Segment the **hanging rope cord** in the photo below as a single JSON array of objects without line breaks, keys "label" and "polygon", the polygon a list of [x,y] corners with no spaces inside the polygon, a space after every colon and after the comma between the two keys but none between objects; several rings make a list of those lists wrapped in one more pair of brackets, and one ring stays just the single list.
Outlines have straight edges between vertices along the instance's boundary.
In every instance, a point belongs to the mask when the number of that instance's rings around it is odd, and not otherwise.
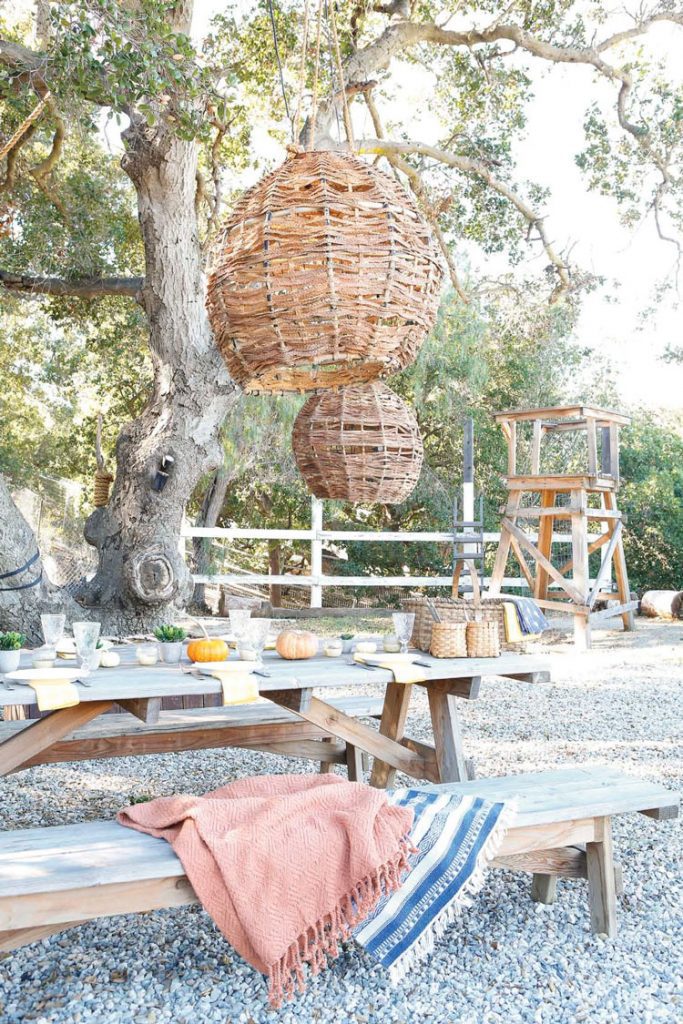
[{"label": "hanging rope cord", "polygon": [[323,0],[319,0],[317,15],[316,40],[314,66],[314,75],[312,95],[312,104],[310,118],[310,128],[307,149],[312,150],[315,140],[315,132],[318,107],[318,89],[320,66],[320,50],[323,4]]},{"label": "hanging rope cord", "polygon": [[284,74],[279,49],[276,24],[275,20],[272,0],[268,0],[268,8],[272,32],[276,60],[278,67],[282,94],[287,118],[292,125],[292,119],[287,98],[284,78]]},{"label": "hanging rope cord", "polygon": [[346,88],[344,77],[336,19],[334,0],[328,4],[329,18],[336,59],[338,76],[339,76],[339,86],[342,97],[343,120],[347,139],[352,152],[355,151],[355,144]]},{"label": "hanging rope cord", "polygon": [[[351,150],[355,152],[355,143],[344,77],[334,3],[328,3],[324,0],[318,0],[314,65],[314,74],[308,150],[312,150],[315,140],[315,129],[318,110],[318,90],[320,74],[320,51],[323,8],[325,9],[331,35],[339,87],[342,99],[342,108],[345,133]],[[298,144],[303,103],[303,96],[306,73],[306,60],[309,42],[309,27],[310,23],[309,0],[305,0],[302,48],[299,69],[299,76],[295,114],[292,118],[287,97],[273,5],[273,0],[268,0],[268,8],[275,53],[283,99],[287,116],[292,128],[292,137],[294,144]]]},{"label": "hanging rope cord", "polygon": [[293,142],[297,145],[300,132],[300,125],[306,69],[306,60],[308,48],[309,37],[309,0],[305,0],[304,13],[303,39],[299,71],[297,102],[293,128]]}]

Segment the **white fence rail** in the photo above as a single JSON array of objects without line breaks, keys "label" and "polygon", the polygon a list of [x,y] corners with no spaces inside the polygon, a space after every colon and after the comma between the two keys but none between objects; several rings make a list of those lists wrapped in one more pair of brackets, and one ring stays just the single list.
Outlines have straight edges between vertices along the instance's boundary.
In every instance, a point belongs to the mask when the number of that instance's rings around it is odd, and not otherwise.
[{"label": "white fence rail", "polygon": [[[267,529],[232,527],[222,528],[208,528],[185,526],[182,537],[231,541],[241,539],[302,541],[310,544],[310,575],[254,573],[248,572],[193,575],[195,583],[212,584],[265,586],[276,585],[311,588],[310,607],[321,608],[323,603],[323,588],[328,587],[446,587],[451,585],[451,576],[416,576],[407,574],[399,576],[366,575],[362,576],[330,575],[323,573],[323,545],[327,542],[351,543],[356,542],[464,543],[471,534],[467,530],[457,533],[453,530],[413,532],[403,531],[366,531],[362,530],[336,531],[323,529],[323,501],[312,499],[311,529]],[[504,580],[505,587],[521,589],[527,586],[526,580],[519,577],[509,577]],[[571,544],[571,535],[556,533],[553,537],[553,543]],[[484,544],[498,544],[500,533],[484,533]],[[554,590],[558,585],[550,583]]]}]

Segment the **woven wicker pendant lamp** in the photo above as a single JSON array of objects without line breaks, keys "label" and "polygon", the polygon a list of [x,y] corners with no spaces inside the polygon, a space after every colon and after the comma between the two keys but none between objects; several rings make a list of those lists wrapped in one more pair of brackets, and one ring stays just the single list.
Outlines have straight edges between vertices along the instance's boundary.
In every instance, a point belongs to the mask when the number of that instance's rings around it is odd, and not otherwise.
[{"label": "woven wicker pendant lamp", "polygon": [[332,151],[297,152],[242,197],[230,218],[215,254],[208,289],[208,311],[217,343],[235,380],[248,391],[302,392],[370,381],[398,371],[413,361],[436,316],[442,275],[440,260],[429,229],[408,194],[392,178],[354,156]]},{"label": "woven wicker pendant lamp", "polygon": [[401,503],[413,490],[419,477],[423,459],[423,446],[415,414],[402,399],[381,382],[374,382],[315,394],[304,404],[294,424],[292,440],[297,465],[309,489],[316,497],[340,499],[355,502]]}]

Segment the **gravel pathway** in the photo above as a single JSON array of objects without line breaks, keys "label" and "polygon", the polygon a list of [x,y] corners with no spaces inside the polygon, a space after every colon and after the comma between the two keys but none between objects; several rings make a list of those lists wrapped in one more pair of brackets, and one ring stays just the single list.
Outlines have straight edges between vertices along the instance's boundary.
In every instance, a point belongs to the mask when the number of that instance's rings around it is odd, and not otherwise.
[{"label": "gravel pathway", "polygon": [[[0,957],[0,1023],[34,1021],[43,1024],[288,1024],[295,1022],[382,1024],[512,1024],[523,1021],[538,1024],[681,1021],[683,1017],[680,941],[683,930],[683,891],[680,823],[657,823],[641,817],[615,820],[615,842],[624,872],[626,892],[619,905],[620,933],[615,942],[598,939],[589,932],[585,881],[560,882],[557,904],[547,907],[530,902],[528,876],[492,871],[481,894],[447,934],[423,969],[395,988],[350,946],[326,973],[309,981],[307,994],[277,1013],[266,1010],[264,981],[229,948],[200,908],[191,908],[99,921]],[[683,678],[683,627],[641,627],[635,637],[599,638],[598,649],[583,657],[553,652],[553,683],[535,687],[492,680],[484,683],[480,701],[460,704],[467,754],[474,757],[480,776],[580,763],[608,764],[679,789],[683,772],[681,689]],[[110,817],[132,798],[188,791],[200,793],[249,773],[313,770],[305,763],[243,751],[211,751],[35,768],[1,781],[3,829]],[[416,736],[429,737],[426,700],[417,701],[408,726]]]}]

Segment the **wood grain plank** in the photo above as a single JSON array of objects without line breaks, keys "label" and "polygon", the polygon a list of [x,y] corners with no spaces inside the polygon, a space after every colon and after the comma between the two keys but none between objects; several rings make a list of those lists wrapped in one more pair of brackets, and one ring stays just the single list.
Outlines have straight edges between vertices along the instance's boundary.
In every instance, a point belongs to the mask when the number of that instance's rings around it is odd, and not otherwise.
[{"label": "wood grain plank", "polygon": [[452,694],[443,694],[429,688],[428,693],[430,713],[435,744],[435,753],[440,782],[465,781],[469,778],[463,750],[462,736],[455,698]]},{"label": "wood grain plank", "polygon": [[[378,733],[392,740],[399,741],[403,738],[406,719],[412,694],[412,685],[399,684],[392,681],[387,687],[385,692],[384,705]],[[395,766],[379,759],[376,755],[371,774],[370,785],[379,788],[387,788],[394,784],[395,772]]]},{"label": "wood grain plank", "polygon": [[91,701],[55,711],[33,722],[23,731],[7,739],[0,747],[0,776],[5,775],[17,769],[33,756],[45,749],[91,719],[107,711],[112,705],[112,701]]}]

